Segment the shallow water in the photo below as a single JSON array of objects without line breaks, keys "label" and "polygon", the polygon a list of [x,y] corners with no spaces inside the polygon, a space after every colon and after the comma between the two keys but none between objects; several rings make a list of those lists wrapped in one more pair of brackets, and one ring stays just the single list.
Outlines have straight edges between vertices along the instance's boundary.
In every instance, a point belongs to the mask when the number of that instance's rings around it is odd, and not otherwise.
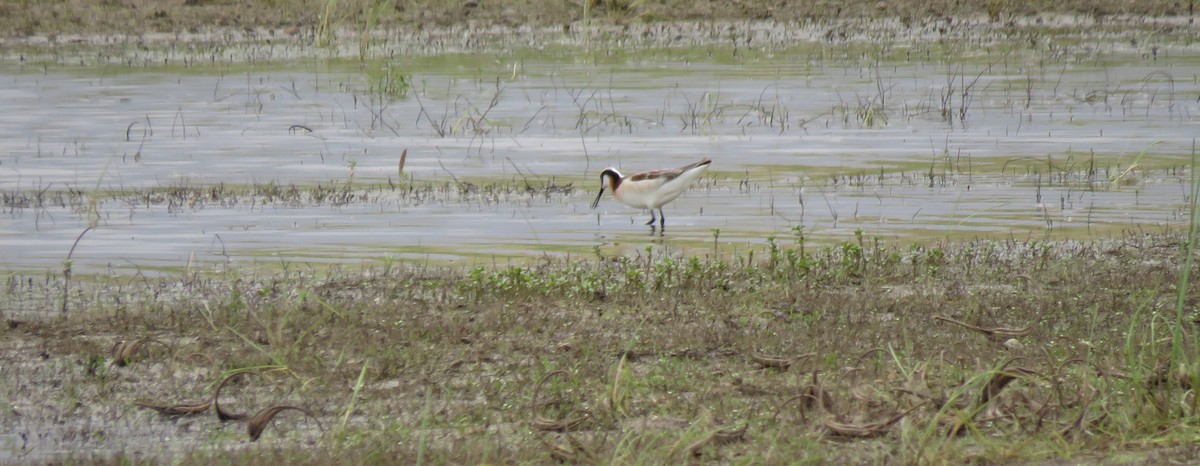
[{"label": "shallow water", "polygon": [[[193,267],[233,268],[306,262],[354,264],[388,259],[459,264],[497,263],[550,254],[581,255],[636,253],[651,245],[699,250],[753,248],[771,237],[791,243],[799,232],[820,245],[855,240],[855,233],[901,244],[951,238],[1093,238],[1128,229],[1159,230],[1186,222],[1187,167],[1200,116],[1200,56],[1193,45],[1064,47],[981,46],[967,50],[932,43],[873,49],[816,42],[760,50],[719,44],[678,49],[552,48],[489,54],[451,53],[372,61],[363,71],[356,60],[299,58],[263,64],[229,63],[135,67],[7,64],[0,71],[0,190],[7,193],[0,228],[0,267],[11,272],[59,271],[78,237],[71,261],[74,273],[151,273]],[[648,215],[605,196],[598,211],[588,209],[602,169],[610,164],[628,172],[681,165],[705,157],[714,159],[710,175],[666,209],[668,229],[655,235],[642,224]],[[175,204],[140,192],[224,184],[233,187],[270,185],[343,189],[353,200],[248,196]],[[383,97],[371,90],[387,69],[408,79],[408,92]],[[74,205],[45,202],[49,192],[83,191]]]}]

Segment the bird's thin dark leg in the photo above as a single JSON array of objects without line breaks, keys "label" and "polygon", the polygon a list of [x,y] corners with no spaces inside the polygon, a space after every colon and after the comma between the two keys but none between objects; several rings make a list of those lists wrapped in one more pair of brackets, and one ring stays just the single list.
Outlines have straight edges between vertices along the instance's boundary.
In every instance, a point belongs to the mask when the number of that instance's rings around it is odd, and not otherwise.
[{"label": "bird's thin dark leg", "polygon": [[655,213],[653,208],[650,209],[651,217],[651,219],[644,225],[653,225],[656,221]]},{"label": "bird's thin dark leg", "polygon": [[659,211],[659,221],[661,229],[665,230],[665,214],[660,206]]}]

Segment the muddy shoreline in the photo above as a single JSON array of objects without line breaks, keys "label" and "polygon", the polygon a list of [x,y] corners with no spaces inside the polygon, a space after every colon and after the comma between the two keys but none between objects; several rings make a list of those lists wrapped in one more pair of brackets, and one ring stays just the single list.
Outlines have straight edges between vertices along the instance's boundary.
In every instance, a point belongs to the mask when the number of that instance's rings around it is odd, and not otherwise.
[{"label": "muddy shoreline", "polygon": [[0,7],[0,36],[12,38],[40,36],[182,33],[219,29],[276,31],[283,34],[310,34],[320,28],[336,27],[429,29],[449,26],[518,28],[523,27],[576,27],[582,22],[620,26],[684,21],[747,20],[812,23],[891,18],[907,24],[920,24],[935,20],[979,18],[1001,24],[1025,17],[1062,15],[1091,17],[1098,22],[1119,22],[1126,17],[1193,17],[1195,1],[1147,0],[1078,0],[1054,2],[1012,2],[1000,0],[924,1],[853,0],[844,2],[778,2],[763,0],[642,2],[627,0],[603,0],[573,1],[541,0],[476,1],[456,0],[354,0],[331,2],[315,0],[283,0],[264,2],[241,0],[126,0],[110,2],[71,0],[47,4],[17,0],[1,0]]},{"label": "muddy shoreline", "polygon": [[141,66],[171,63],[172,57],[194,54],[203,59],[217,49],[221,61],[253,61],[257,51],[269,46],[274,60],[343,57],[361,58],[364,52],[377,59],[401,53],[408,54],[482,53],[581,45],[599,50],[615,47],[635,49],[733,45],[763,51],[786,48],[802,43],[853,44],[905,46],[940,41],[963,41],[978,47],[1023,41],[1070,47],[1082,42],[1149,50],[1156,45],[1187,42],[1194,30],[1194,18],[1184,16],[1164,17],[1129,16],[1103,19],[1077,15],[1043,15],[1013,18],[1002,23],[979,17],[925,19],[914,23],[891,18],[858,18],[811,22],[727,18],[619,25],[600,23],[570,27],[466,23],[427,28],[404,25],[376,28],[366,35],[359,29],[344,27],[332,29],[319,38],[316,31],[259,27],[234,28],[216,27],[192,31],[93,33],[59,32],[0,38],[4,61],[23,63],[58,59],[64,65],[121,64]]}]

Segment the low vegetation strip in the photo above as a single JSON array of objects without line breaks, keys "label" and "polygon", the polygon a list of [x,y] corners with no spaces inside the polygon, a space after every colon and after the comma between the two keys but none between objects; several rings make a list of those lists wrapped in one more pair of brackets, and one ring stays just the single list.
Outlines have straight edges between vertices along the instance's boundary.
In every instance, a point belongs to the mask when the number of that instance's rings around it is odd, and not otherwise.
[{"label": "low vegetation strip", "polygon": [[[1,424],[11,436],[0,461],[88,459],[261,462],[551,462],[656,464],[692,461],[766,464],[803,462],[938,463],[1039,461],[1189,461],[1195,457],[1196,384],[1194,286],[1177,290],[1185,243],[1182,235],[1130,233],[1120,239],[1086,243],[984,241],[904,248],[880,246],[867,238],[830,247],[774,242],[754,252],[682,256],[651,248],[636,257],[553,259],[531,265],[448,269],[396,264],[362,269],[288,270],[269,275],[229,272],[222,276],[105,279],[71,285],[69,311],[48,305],[41,314],[6,315],[0,346]],[[4,305],[63,293],[60,277],[8,280]]]}]

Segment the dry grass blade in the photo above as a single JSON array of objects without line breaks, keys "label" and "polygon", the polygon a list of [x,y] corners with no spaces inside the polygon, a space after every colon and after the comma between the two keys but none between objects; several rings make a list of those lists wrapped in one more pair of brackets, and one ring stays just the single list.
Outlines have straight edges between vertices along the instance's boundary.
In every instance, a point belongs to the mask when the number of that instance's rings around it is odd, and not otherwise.
[{"label": "dry grass blade", "polygon": [[784,358],[762,355],[755,352],[750,352],[750,359],[764,369],[768,369],[787,370],[794,363],[816,355],[816,353],[808,353],[792,358]]},{"label": "dry grass blade", "polygon": [[[1166,386],[1171,379],[1170,360],[1163,360],[1156,366],[1153,377],[1148,378],[1146,382],[1146,386],[1151,389],[1157,387]],[[1176,379],[1181,389],[1190,390],[1192,385],[1191,377],[1185,365],[1180,364],[1177,369]]]},{"label": "dry grass blade", "polygon": [[[772,419],[774,421],[778,419],[779,413],[783,412],[783,411],[786,406],[794,401],[803,399],[809,396],[808,394],[801,394],[792,397],[786,400],[782,403],[779,406],[775,411],[775,413]],[[804,408],[805,403],[801,403],[801,422],[807,421],[807,418],[805,414],[806,410]]]},{"label": "dry grass blade", "polygon": [[157,343],[166,347],[166,344],[150,338],[142,338],[144,339],[126,340],[122,340],[115,344],[112,350],[112,364],[121,367],[127,366],[132,359],[143,346],[149,343]]},{"label": "dry grass blade", "polygon": [[740,428],[735,428],[719,429],[709,433],[700,439],[684,448],[689,456],[695,457],[700,455],[700,450],[704,447],[710,444],[717,445],[722,445],[738,441],[743,440],[748,428],[748,423]]},{"label": "dry grass blade", "polygon": [[1110,377],[1122,380],[1129,380],[1131,377],[1127,374],[1117,369],[1113,368],[1104,368],[1096,367],[1096,373],[1097,377],[1106,378]]},{"label": "dry grass blade", "polygon": [[802,394],[804,396],[803,401],[807,409],[818,407],[825,410],[829,410],[833,404],[832,394],[820,384],[818,378],[818,374],[815,370],[811,376],[811,384],[806,388]]},{"label": "dry grass blade", "polygon": [[1037,374],[1033,371],[1022,368],[1015,368],[1008,371],[998,371],[989,381],[981,395],[979,402],[980,405],[987,404],[990,400],[995,398],[1009,383],[1021,377]]},{"label": "dry grass blade", "polygon": [[544,439],[540,439],[540,440],[544,447],[548,449],[550,456],[556,461],[562,463],[570,463],[574,464],[583,462],[575,450],[566,446],[551,444]]},{"label": "dry grass blade", "polygon": [[775,411],[775,415],[774,419],[776,419],[786,406],[794,401],[800,400],[801,416],[801,421],[807,421],[806,413],[810,410],[818,407],[824,410],[828,410],[832,407],[833,403],[832,395],[819,383],[818,374],[815,370],[812,374],[812,381],[809,386],[805,388],[801,394],[792,397],[782,403]]},{"label": "dry grass blade", "polygon": [[112,360],[111,365],[120,366],[122,367],[128,365],[128,359],[127,355],[131,355],[137,348],[141,346],[141,340],[121,340],[114,345],[111,351],[111,356]]},{"label": "dry grass blade", "polygon": [[1087,410],[1091,403],[1095,392],[1091,392],[1084,400],[1079,409],[1079,413],[1072,422],[1065,427],[1059,430],[1058,435],[1064,438],[1070,438],[1075,432],[1082,432],[1083,428],[1084,420],[1087,414]]},{"label": "dry grass blade", "polygon": [[791,359],[780,358],[761,355],[752,352],[750,355],[751,360],[765,369],[770,369],[787,370],[793,362]]},{"label": "dry grass blade", "polygon": [[540,401],[541,391],[543,386],[548,379],[555,376],[564,376],[568,373],[563,370],[557,370],[547,374],[540,379],[536,385],[533,394],[530,408],[533,418],[530,422],[530,426],[539,431],[568,432],[575,429],[590,417],[586,414],[575,418],[567,418],[559,420],[551,419],[542,416],[536,412],[541,405]]},{"label": "dry grass blade", "polygon": [[219,398],[221,391],[225,385],[233,379],[245,374],[249,374],[253,372],[236,372],[222,379],[215,388],[213,393],[211,402],[214,407],[219,420],[223,422],[233,420],[240,420],[247,417],[247,413],[231,413],[222,409],[219,403]]},{"label": "dry grass blade", "polygon": [[733,428],[719,429],[713,433],[713,440],[716,444],[721,445],[743,440],[745,439],[745,435],[748,430],[749,425],[747,424],[739,428]]},{"label": "dry grass blade", "polygon": [[859,355],[855,360],[854,367],[858,367],[862,365],[864,360],[868,357],[874,354],[879,353],[883,353],[887,352],[883,348],[877,347],[866,351]]},{"label": "dry grass blade", "polygon": [[[825,422],[825,428],[832,434],[836,436],[851,438],[871,438],[880,436],[886,433],[891,424],[883,422],[864,424],[858,425],[838,422],[831,419]],[[899,421],[898,417],[893,419]]]},{"label": "dry grass blade", "polygon": [[863,424],[851,424],[839,422],[833,419],[827,420],[824,425],[827,431],[836,436],[848,438],[873,438],[886,434],[890,427],[901,420],[901,419],[924,405],[924,403],[920,403],[906,411],[898,414],[888,419],[881,421]]},{"label": "dry grass blade", "polygon": [[980,395],[977,406],[969,418],[956,423],[954,427],[949,431],[949,435],[957,436],[965,434],[967,423],[975,422],[975,418],[984,406],[997,397],[1004,388],[1012,382],[1022,377],[1032,375],[1036,375],[1036,372],[1022,368],[1015,368],[1013,369],[997,371],[989,380]]},{"label": "dry grass blade", "polygon": [[586,414],[575,418],[570,418],[559,420],[548,419],[539,415],[529,422],[530,426],[539,431],[554,432],[567,432],[575,430],[585,421],[590,417]]},{"label": "dry grass blade", "polygon": [[191,359],[201,359],[208,363],[212,366],[217,366],[216,360],[210,355],[205,353],[197,352],[193,352],[185,357],[184,360]]},{"label": "dry grass blade", "polygon": [[987,328],[974,325],[945,316],[934,316],[934,320],[939,320],[951,323],[983,334],[990,339],[1019,337],[1028,335],[1033,329],[1032,325],[1019,329],[999,327]]},{"label": "dry grass blade", "polygon": [[541,443],[549,450],[550,456],[559,462],[578,464],[594,464],[599,460],[594,453],[572,436],[566,435],[568,445],[558,445],[549,443],[545,438],[540,438]]},{"label": "dry grass blade", "polygon": [[563,370],[557,370],[549,373],[542,377],[535,386],[534,393],[533,391],[530,409],[536,415],[537,408],[541,406],[539,401],[542,387],[548,379],[554,376],[568,374]]},{"label": "dry grass blade", "polygon": [[159,405],[153,405],[145,403],[137,403],[137,406],[150,409],[157,411],[161,414],[169,416],[183,416],[200,414],[206,412],[211,404],[210,400],[193,404],[171,405],[167,406]]},{"label": "dry grass blade", "polygon": [[399,175],[403,175],[405,165],[408,152],[408,150],[404,149],[401,154],[399,159],[398,166],[398,171]]},{"label": "dry grass blade", "polygon": [[317,422],[318,426],[322,431],[324,430],[319,421],[311,412],[305,409],[293,406],[283,405],[279,405],[262,409],[253,415],[248,422],[248,432],[251,441],[257,441],[267,426],[274,418],[278,413],[288,410],[300,411]]}]

